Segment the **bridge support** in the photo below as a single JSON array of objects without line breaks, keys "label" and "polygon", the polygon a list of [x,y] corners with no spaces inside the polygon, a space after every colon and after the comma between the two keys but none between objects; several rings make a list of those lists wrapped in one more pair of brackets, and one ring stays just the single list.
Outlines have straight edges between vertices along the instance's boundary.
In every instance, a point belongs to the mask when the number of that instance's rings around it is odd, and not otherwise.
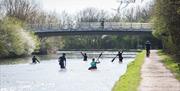
[{"label": "bridge support", "polygon": [[39,54],[45,55],[49,53],[48,52],[46,46],[46,42],[47,38],[45,37],[40,37],[40,45]]}]

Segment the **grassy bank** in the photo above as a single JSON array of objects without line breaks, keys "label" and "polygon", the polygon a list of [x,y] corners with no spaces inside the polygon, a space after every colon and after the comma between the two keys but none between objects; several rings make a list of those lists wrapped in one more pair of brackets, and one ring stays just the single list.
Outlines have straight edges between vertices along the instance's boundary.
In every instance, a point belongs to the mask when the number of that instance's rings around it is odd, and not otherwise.
[{"label": "grassy bank", "polygon": [[[171,71],[180,82],[180,68],[178,66],[178,61],[177,63],[178,59],[170,55],[165,53],[166,52],[160,51],[159,50],[158,54],[162,59],[162,61],[166,67],[167,68],[171,70]],[[180,60],[180,59],[179,58],[179,60]],[[180,65],[180,64],[179,63],[179,65]]]},{"label": "grassy bank", "polygon": [[137,91],[137,87],[139,86],[141,78],[140,75],[141,65],[143,64],[145,56],[145,51],[144,51],[140,53],[136,56],[136,57],[134,61],[128,65],[128,68],[126,73],[122,76],[120,78],[116,83],[113,88],[112,91]]}]

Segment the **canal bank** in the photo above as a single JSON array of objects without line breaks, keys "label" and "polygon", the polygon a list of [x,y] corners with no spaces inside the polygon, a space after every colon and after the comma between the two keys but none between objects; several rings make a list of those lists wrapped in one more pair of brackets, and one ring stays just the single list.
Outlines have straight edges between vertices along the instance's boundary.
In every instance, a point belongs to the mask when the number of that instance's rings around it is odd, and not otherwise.
[{"label": "canal bank", "polygon": [[145,55],[145,51],[144,51],[140,53],[136,56],[136,57],[134,61],[128,65],[128,68],[125,74],[121,76],[112,89],[112,91],[137,91],[137,87],[139,86],[141,78],[140,76],[141,74],[141,67],[144,61]]}]

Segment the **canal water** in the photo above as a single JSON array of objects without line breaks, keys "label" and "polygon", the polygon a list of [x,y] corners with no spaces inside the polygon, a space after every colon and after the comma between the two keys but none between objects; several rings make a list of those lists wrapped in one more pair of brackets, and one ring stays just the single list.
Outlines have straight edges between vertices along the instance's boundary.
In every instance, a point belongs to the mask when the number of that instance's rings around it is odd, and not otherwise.
[{"label": "canal water", "polygon": [[[123,58],[123,63],[118,63],[118,57],[112,64],[111,60],[116,56],[117,52],[113,51],[105,51],[100,59],[99,59],[101,63],[97,65],[97,70],[92,71],[88,70],[89,69],[92,58],[97,58],[101,52],[99,51],[88,51],[86,52],[88,56],[88,60],[87,62],[81,61],[84,59],[83,58],[79,51],[61,51],[56,54],[58,55],[38,56],[41,62],[40,64],[31,64],[31,57],[22,58],[16,59],[1,60],[0,65],[0,91],[111,91],[112,88],[115,83],[119,78],[122,75],[126,72],[127,66],[129,63],[133,61],[136,55],[136,52],[124,52],[123,54],[124,60]],[[60,70],[60,67],[59,67],[57,58],[63,54],[64,52],[66,53],[67,59],[67,69],[65,70]]]}]

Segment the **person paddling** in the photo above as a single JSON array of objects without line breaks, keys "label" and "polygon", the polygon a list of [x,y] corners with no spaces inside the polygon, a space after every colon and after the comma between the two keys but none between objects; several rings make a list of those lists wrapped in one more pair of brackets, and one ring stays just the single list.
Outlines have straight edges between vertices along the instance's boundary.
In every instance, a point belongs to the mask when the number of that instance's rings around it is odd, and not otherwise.
[{"label": "person paddling", "polygon": [[96,63],[97,64],[101,62],[97,61],[99,62],[95,61],[95,58],[93,58],[91,64],[90,62],[91,66],[91,68],[90,66],[88,70],[97,69]]},{"label": "person paddling", "polygon": [[34,56],[33,55],[32,62],[32,63],[36,64],[37,62],[40,63],[40,61]]},{"label": "person paddling", "polygon": [[83,60],[83,61],[87,61],[87,54],[85,52],[84,55],[81,51],[82,56],[84,57]]},{"label": "person paddling", "polygon": [[120,50],[117,55],[118,55],[119,59],[119,62],[122,62],[123,60],[123,56],[122,58],[123,49],[120,53]]},{"label": "person paddling", "polygon": [[123,57],[122,56],[123,50],[120,52],[119,50],[118,53],[116,56],[116,57],[113,58],[111,62],[112,62],[116,59],[117,55],[119,58],[119,62],[122,62],[123,61]]},{"label": "person paddling", "polygon": [[67,54],[63,53],[61,57],[60,56],[58,62],[59,60],[59,64],[61,68],[61,69],[65,69],[66,67],[66,59],[65,55]]}]

